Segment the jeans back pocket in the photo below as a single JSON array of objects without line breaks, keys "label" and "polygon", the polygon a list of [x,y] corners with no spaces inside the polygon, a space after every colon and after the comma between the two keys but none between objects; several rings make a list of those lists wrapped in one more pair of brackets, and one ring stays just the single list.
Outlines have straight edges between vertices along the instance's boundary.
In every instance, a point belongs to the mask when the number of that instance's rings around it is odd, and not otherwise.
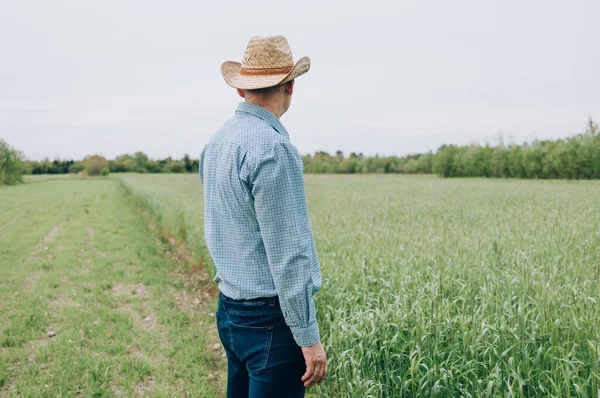
[{"label": "jeans back pocket", "polygon": [[248,370],[264,370],[267,366],[273,335],[273,326],[264,326],[260,327],[239,325],[232,322],[230,324],[231,342],[232,350],[239,359],[247,364]]}]

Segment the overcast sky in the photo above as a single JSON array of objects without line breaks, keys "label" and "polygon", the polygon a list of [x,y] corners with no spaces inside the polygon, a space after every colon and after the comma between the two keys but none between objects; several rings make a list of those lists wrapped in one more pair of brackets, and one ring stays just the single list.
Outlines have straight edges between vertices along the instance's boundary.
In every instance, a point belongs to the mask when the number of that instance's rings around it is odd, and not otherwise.
[{"label": "overcast sky", "polygon": [[492,142],[501,131],[506,141],[521,142],[528,139],[563,137],[583,131],[589,115],[600,120],[599,0],[405,1],[246,1],[63,0],[41,1],[2,1],[0,7],[0,136],[32,159],[77,158],[96,152],[108,157],[140,150],[153,157],[198,155],[210,136],[232,114],[240,98],[222,79],[219,66],[226,60],[240,61],[249,36],[283,34],[288,38],[296,60],[303,56],[311,57],[312,69],[297,80],[292,107],[282,119],[300,153],[337,150],[399,155],[436,149],[442,143]]}]

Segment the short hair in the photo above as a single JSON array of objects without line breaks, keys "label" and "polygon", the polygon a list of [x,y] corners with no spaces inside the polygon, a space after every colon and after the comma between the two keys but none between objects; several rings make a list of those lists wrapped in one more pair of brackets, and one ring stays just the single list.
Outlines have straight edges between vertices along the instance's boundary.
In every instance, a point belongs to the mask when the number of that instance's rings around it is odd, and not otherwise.
[{"label": "short hair", "polygon": [[263,96],[263,97],[272,95],[279,91],[285,83],[265,88],[257,89],[253,89],[245,90],[246,92],[251,94],[254,95]]}]

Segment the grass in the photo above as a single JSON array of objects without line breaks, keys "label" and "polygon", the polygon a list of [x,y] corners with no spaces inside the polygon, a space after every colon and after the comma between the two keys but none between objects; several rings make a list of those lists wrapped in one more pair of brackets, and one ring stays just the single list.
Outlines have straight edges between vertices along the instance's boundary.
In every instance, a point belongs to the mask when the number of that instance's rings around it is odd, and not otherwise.
[{"label": "grass", "polygon": [[85,396],[90,397],[129,396],[213,396],[222,392],[222,360],[213,354],[214,334],[211,330],[214,292],[193,285],[199,281],[185,270],[198,265],[185,257],[185,252],[169,238],[158,239],[116,179],[60,179],[32,179],[32,183],[0,188],[0,344],[0,396],[49,397]]},{"label": "grass", "polygon": [[[510,180],[457,179],[443,180],[431,177],[306,175],[309,210],[324,278],[323,288],[316,298],[321,333],[330,361],[330,377],[321,389],[310,393],[330,397],[463,396],[502,397],[587,397],[600,395],[600,200],[599,182],[514,181]],[[153,217],[159,227],[182,238],[211,266],[204,246],[202,193],[197,175],[124,175],[121,182]]]},{"label": "grass", "polygon": [[[330,361],[330,376],[322,388],[312,389],[308,395],[332,397],[468,396],[477,397],[587,397],[600,395],[600,207],[598,182],[521,181],[394,176],[350,176],[306,175],[309,210],[324,277],[323,290],[315,296],[321,333]],[[213,274],[214,269],[204,245],[202,193],[197,175],[125,175],[119,178],[30,178],[27,184],[0,189],[0,396],[38,397],[101,396],[220,396],[224,384],[222,359],[211,346],[214,342],[214,294],[199,258]]]}]

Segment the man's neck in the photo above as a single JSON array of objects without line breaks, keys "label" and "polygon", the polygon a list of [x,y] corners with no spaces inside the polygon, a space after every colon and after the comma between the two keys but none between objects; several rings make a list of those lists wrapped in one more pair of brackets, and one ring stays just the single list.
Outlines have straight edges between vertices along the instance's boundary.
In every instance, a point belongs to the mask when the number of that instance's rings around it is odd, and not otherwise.
[{"label": "man's neck", "polygon": [[282,107],[281,104],[276,103],[272,101],[261,101],[257,99],[253,99],[249,100],[246,97],[246,102],[249,103],[260,106],[271,112],[278,120],[281,116],[281,111]]}]

